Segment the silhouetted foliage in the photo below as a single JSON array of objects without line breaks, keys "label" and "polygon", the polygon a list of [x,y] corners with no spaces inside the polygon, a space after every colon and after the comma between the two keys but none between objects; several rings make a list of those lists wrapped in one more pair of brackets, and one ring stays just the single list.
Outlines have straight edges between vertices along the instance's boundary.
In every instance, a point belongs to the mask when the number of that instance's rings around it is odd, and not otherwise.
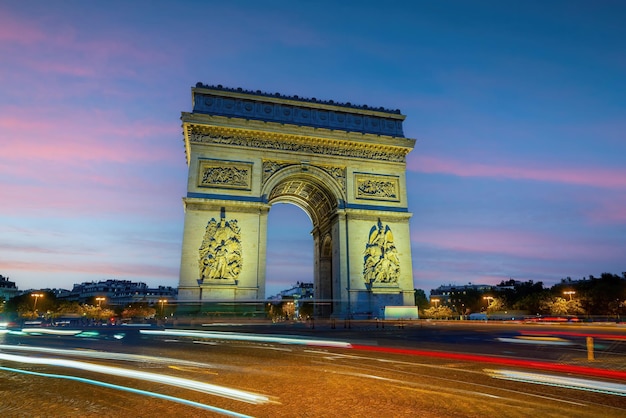
[{"label": "silhouetted foliage", "polygon": [[415,289],[414,297],[415,303],[420,313],[429,307],[429,302],[423,289]]}]

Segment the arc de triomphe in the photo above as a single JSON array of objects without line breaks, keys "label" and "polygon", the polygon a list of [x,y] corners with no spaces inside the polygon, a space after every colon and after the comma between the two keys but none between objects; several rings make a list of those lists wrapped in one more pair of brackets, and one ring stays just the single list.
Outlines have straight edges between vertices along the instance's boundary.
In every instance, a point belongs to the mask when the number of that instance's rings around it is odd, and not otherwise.
[{"label": "arc de triomphe", "polygon": [[415,140],[404,137],[402,125],[405,116],[398,111],[235,89],[198,84],[192,90],[193,111],[181,113],[188,170],[188,191],[184,200],[185,218],[178,299],[180,303],[188,301],[213,302],[261,301],[265,299],[267,217],[272,205],[279,202],[296,204],[309,215],[313,225],[314,289],[316,300],[329,302],[325,315],[344,315],[356,313],[377,314],[383,306],[414,305],[411,251],[405,172],[407,155],[413,148]]}]

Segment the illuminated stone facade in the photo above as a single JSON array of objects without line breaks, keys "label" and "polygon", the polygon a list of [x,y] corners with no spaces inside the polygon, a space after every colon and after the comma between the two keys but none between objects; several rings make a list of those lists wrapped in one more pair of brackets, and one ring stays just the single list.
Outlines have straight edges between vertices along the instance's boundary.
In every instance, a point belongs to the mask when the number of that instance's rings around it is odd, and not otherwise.
[{"label": "illuminated stone facade", "polygon": [[402,130],[403,115],[398,111],[254,92],[199,84],[192,90],[193,112],[182,114],[185,149],[189,170],[187,195],[184,199],[185,219],[179,288],[179,301],[244,301],[265,299],[267,215],[274,203],[291,203],[305,210],[312,220],[314,245],[314,290],[316,300],[333,301],[318,313],[322,315],[378,314],[384,305],[413,305],[413,282],[405,172],[407,155],[413,148],[415,141],[404,137]]}]

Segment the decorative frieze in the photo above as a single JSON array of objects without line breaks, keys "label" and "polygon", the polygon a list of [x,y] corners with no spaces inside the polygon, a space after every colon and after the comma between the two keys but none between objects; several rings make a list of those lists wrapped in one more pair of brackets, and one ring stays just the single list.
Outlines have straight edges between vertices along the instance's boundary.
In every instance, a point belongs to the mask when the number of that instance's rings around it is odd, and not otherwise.
[{"label": "decorative frieze", "polygon": [[354,173],[355,197],[357,199],[364,199],[400,202],[400,194],[399,177],[395,176],[387,176],[359,173]]},{"label": "decorative frieze", "polygon": [[253,164],[245,162],[237,162],[205,159],[201,159],[198,166],[197,187],[203,187],[237,189],[251,190],[252,168]]},{"label": "decorative frieze", "polygon": [[263,133],[257,131],[253,133],[242,131],[241,133],[225,135],[211,132],[198,125],[188,125],[188,138],[191,143],[217,144],[259,149],[295,152],[306,154],[313,154],[325,156],[335,156],[400,163],[404,163],[406,154],[409,150],[400,147],[394,148],[388,146],[384,149],[365,146],[354,143],[341,143],[329,140],[312,142],[308,137],[289,137],[289,140],[279,140],[273,137],[264,137]]}]

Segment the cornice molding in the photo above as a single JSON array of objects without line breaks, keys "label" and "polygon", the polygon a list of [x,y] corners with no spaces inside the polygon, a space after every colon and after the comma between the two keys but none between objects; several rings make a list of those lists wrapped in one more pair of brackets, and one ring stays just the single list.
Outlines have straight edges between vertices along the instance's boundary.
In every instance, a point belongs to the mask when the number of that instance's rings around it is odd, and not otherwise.
[{"label": "cornice molding", "polygon": [[382,108],[378,108],[367,106],[356,106],[349,103],[337,103],[333,101],[322,101],[315,99],[306,99],[295,96],[285,96],[278,94],[271,95],[259,91],[255,93],[241,89],[230,89],[219,86],[205,86],[200,83],[192,90],[193,112],[197,114],[203,114],[294,125],[390,136],[395,137],[404,137],[402,123],[405,118],[398,110],[393,111]]}]

